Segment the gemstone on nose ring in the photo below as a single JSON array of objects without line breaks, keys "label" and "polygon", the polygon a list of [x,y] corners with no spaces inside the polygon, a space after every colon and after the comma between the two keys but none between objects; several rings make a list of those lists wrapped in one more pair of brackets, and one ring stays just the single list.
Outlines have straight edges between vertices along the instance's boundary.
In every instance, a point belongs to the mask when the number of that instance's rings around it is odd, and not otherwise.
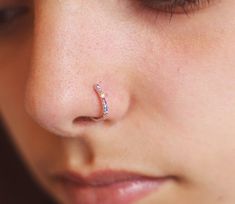
[{"label": "gemstone on nose ring", "polygon": [[98,83],[94,85],[94,89],[97,94],[99,97],[102,107],[102,115],[98,117],[92,117],[90,118],[94,121],[102,121],[106,119],[107,119],[108,113],[109,113],[109,109],[108,104],[106,99],[106,95],[103,91],[100,85],[100,83],[99,85]]}]

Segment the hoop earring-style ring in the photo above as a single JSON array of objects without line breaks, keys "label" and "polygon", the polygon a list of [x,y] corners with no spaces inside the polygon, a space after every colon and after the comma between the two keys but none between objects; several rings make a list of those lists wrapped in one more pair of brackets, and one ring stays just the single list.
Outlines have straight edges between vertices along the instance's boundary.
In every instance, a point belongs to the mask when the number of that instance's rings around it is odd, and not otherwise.
[{"label": "hoop earring-style ring", "polygon": [[106,98],[106,96],[101,87],[99,84],[95,84],[94,87],[95,92],[96,92],[99,97],[102,107],[102,115],[99,117],[91,117],[92,120],[97,122],[98,121],[102,121],[106,119],[107,119],[107,118],[109,111],[108,104]]}]

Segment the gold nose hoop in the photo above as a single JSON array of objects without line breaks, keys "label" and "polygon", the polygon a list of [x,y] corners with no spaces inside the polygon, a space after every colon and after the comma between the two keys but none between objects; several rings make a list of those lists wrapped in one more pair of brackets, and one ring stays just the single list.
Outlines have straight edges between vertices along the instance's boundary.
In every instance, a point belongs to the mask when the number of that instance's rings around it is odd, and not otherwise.
[{"label": "gold nose hoop", "polygon": [[90,118],[94,121],[102,121],[106,119],[107,119],[108,113],[109,113],[109,109],[108,104],[106,99],[106,95],[103,91],[100,85],[100,83],[99,85],[98,83],[94,85],[94,89],[98,96],[100,100],[102,107],[102,115],[98,117],[92,117]]}]

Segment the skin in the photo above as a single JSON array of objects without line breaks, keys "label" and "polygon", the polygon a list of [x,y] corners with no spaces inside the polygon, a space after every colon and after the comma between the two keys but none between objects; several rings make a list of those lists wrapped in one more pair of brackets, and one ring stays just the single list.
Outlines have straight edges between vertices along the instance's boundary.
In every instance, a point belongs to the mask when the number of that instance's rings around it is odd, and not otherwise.
[{"label": "skin", "polygon": [[[134,6],[130,1],[90,0],[86,1],[78,0],[59,1],[48,0],[31,2],[25,1],[35,13],[33,22],[33,16],[29,14],[19,19],[13,28],[0,34],[0,112],[22,157],[37,180],[59,202],[68,203],[68,199],[58,185],[50,177],[56,171],[70,169],[85,175],[101,169],[112,169],[125,170],[153,176],[173,175],[179,179],[162,188],[160,192],[155,192],[140,201],[139,204],[152,203],[171,204],[175,203],[188,204],[231,204],[235,203],[235,125],[235,56],[235,0],[212,0],[210,5],[190,13],[189,16],[182,14],[174,14],[170,22],[169,15],[162,13],[158,15],[152,11]],[[83,121],[84,117],[100,115],[100,105],[97,96],[92,88],[93,84],[99,81],[107,94],[110,111],[108,120],[101,122]],[[2,5],[7,5],[8,1],[3,1]],[[15,1],[17,6],[22,1]]]}]

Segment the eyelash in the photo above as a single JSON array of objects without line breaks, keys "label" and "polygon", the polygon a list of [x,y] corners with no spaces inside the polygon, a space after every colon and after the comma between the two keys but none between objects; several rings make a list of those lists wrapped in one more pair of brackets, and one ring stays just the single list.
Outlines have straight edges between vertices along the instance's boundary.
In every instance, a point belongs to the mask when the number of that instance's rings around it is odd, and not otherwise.
[{"label": "eyelash", "polygon": [[188,15],[188,13],[198,10],[202,8],[211,3],[211,0],[139,0],[144,7],[151,10],[163,13],[170,14],[171,18],[174,14],[184,14]]}]

